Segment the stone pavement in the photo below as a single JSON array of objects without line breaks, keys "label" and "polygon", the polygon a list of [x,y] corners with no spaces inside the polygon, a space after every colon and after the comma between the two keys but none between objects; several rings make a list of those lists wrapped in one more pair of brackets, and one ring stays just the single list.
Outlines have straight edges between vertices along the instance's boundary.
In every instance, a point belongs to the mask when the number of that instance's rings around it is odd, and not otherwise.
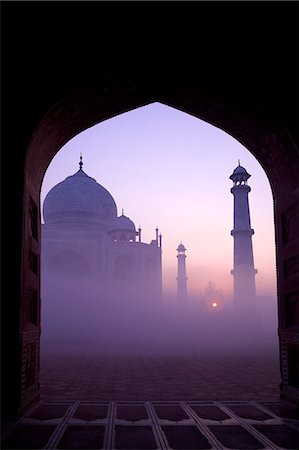
[{"label": "stone pavement", "polygon": [[8,425],[2,439],[2,450],[9,449],[107,449],[137,450],[150,449],[169,450],[173,449],[184,450],[213,449],[299,449],[299,424],[294,407],[280,402],[199,402],[193,401],[173,402],[76,402],[40,402],[15,424]]},{"label": "stone pavement", "polygon": [[273,352],[266,354],[255,354],[244,356],[225,355],[219,356],[210,356],[196,355],[184,356],[150,355],[120,356],[85,354],[69,356],[63,355],[42,355],[40,380],[42,400],[80,400],[103,401],[120,400],[124,401],[169,400],[264,400],[279,400],[279,386],[280,380],[278,355]]},{"label": "stone pavement", "polygon": [[279,399],[279,368],[277,352],[259,352],[240,356],[231,354],[219,356],[198,354],[188,355],[102,355],[89,352],[65,355],[62,350],[60,355],[42,353],[40,381],[41,385],[41,401],[17,421],[2,425],[2,449],[74,449],[139,450],[148,449],[171,450],[222,449],[299,449],[299,432],[298,409],[293,405]]}]

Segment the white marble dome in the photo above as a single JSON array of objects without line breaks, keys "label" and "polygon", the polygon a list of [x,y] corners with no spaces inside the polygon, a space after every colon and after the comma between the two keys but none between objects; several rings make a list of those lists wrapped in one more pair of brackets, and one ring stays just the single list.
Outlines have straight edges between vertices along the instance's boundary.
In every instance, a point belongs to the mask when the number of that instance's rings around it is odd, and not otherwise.
[{"label": "white marble dome", "polygon": [[68,177],[63,181],[59,183],[50,190],[45,199],[43,205],[43,216],[46,224],[71,223],[84,223],[99,224],[108,223],[114,220],[117,216],[117,208],[114,200],[110,193],[94,179],[90,177],[81,168],[73,175]]},{"label": "white marble dome", "polygon": [[113,222],[111,226],[110,231],[123,231],[134,232],[135,234],[136,230],[135,225],[132,220],[127,217],[123,214],[122,215],[116,218]]}]

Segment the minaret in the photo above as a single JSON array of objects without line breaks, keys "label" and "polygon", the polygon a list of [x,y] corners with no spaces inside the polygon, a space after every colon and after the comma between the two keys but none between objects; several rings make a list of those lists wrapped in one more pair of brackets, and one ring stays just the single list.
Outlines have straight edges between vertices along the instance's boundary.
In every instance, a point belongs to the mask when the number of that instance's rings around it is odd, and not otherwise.
[{"label": "minaret", "polygon": [[186,249],[182,243],[181,242],[177,249],[178,253],[177,257],[178,259],[177,285],[177,297],[179,302],[187,300],[187,287],[186,266],[186,260],[185,262],[186,257],[185,253]]},{"label": "minaret", "polygon": [[252,240],[252,236],[255,231],[251,228],[248,195],[251,189],[247,184],[247,180],[251,175],[247,173],[246,169],[240,166],[240,160],[237,167],[229,178],[234,182],[231,192],[234,196],[234,229],[230,232],[234,239],[234,268],[231,272],[234,278],[234,307],[236,311],[243,312],[254,312],[256,309],[256,299],[255,276],[257,271],[254,267]]}]

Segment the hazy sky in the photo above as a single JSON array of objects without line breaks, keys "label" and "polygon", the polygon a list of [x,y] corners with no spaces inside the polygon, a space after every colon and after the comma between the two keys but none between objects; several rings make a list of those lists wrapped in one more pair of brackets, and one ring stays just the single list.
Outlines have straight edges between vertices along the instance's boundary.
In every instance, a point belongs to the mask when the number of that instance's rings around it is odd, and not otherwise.
[{"label": "hazy sky", "polygon": [[141,225],[143,242],[149,243],[155,236],[156,225],[163,236],[163,289],[170,292],[176,289],[177,262],[176,249],[181,240],[185,246],[187,257],[186,261],[189,292],[198,295],[205,289],[210,280],[228,296],[232,295],[233,279],[229,272],[233,267],[233,239],[230,234],[233,224],[233,196],[230,192],[233,183],[229,178],[238,163],[238,159],[251,175],[248,183],[252,189],[249,195],[252,228],[254,228],[253,244],[255,267],[259,270],[256,278],[257,294],[276,296],[275,252],[274,239],[273,202],[269,181],[263,169],[251,153],[236,140],[226,133],[207,123],[182,112],[159,103],[155,103],[129,112],[103,122],[86,130],[68,142],[53,159],[45,175],[41,193],[41,202],[53,186],[78,170],[80,151],[83,156],[83,170],[111,193],[117,205],[119,216],[121,211],[133,221],[137,228]]}]

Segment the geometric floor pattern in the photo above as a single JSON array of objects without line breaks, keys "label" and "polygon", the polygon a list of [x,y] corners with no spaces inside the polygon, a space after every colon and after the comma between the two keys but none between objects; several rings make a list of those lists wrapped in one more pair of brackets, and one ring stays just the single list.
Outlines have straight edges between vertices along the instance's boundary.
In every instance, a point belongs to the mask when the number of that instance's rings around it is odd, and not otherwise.
[{"label": "geometric floor pattern", "polygon": [[2,425],[2,449],[71,449],[142,450],[146,449],[167,450],[229,449],[282,449],[299,450],[299,430],[298,411],[295,406],[279,399],[279,359],[277,353],[269,351],[246,355],[226,355],[210,357],[202,355],[158,356],[120,356],[87,354],[57,355],[42,354],[40,378],[41,388],[41,401],[15,422]]},{"label": "geometric floor pattern", "polygon": [[287,402],[223,401],[190,401],[141,401],[129,402],[115,401],[95,402],[71,401],[53,402],[41,401],[15,423],[5,424],[2,439],[2,449],[106,449],[139,450],[148,449],[169,450],[174,449],[187,450],[210,449],[299,449],[299,424],[298,409]]},{"label": "geometric floor pattern", "polygon": [[279,400],[279,385],[280,381],[279,364],[278,354],[269,352],[260,354],[248,355],[222,355],[215,357],[211,357],[199,355],[185,356],[108,356],[80,355],[42,356],[40,379],[41,389],[41,399],[48,401],[58,400],[63,401],[81,400],[86,401],[142,401],[205,400],[209,401],[228,400]]}]

